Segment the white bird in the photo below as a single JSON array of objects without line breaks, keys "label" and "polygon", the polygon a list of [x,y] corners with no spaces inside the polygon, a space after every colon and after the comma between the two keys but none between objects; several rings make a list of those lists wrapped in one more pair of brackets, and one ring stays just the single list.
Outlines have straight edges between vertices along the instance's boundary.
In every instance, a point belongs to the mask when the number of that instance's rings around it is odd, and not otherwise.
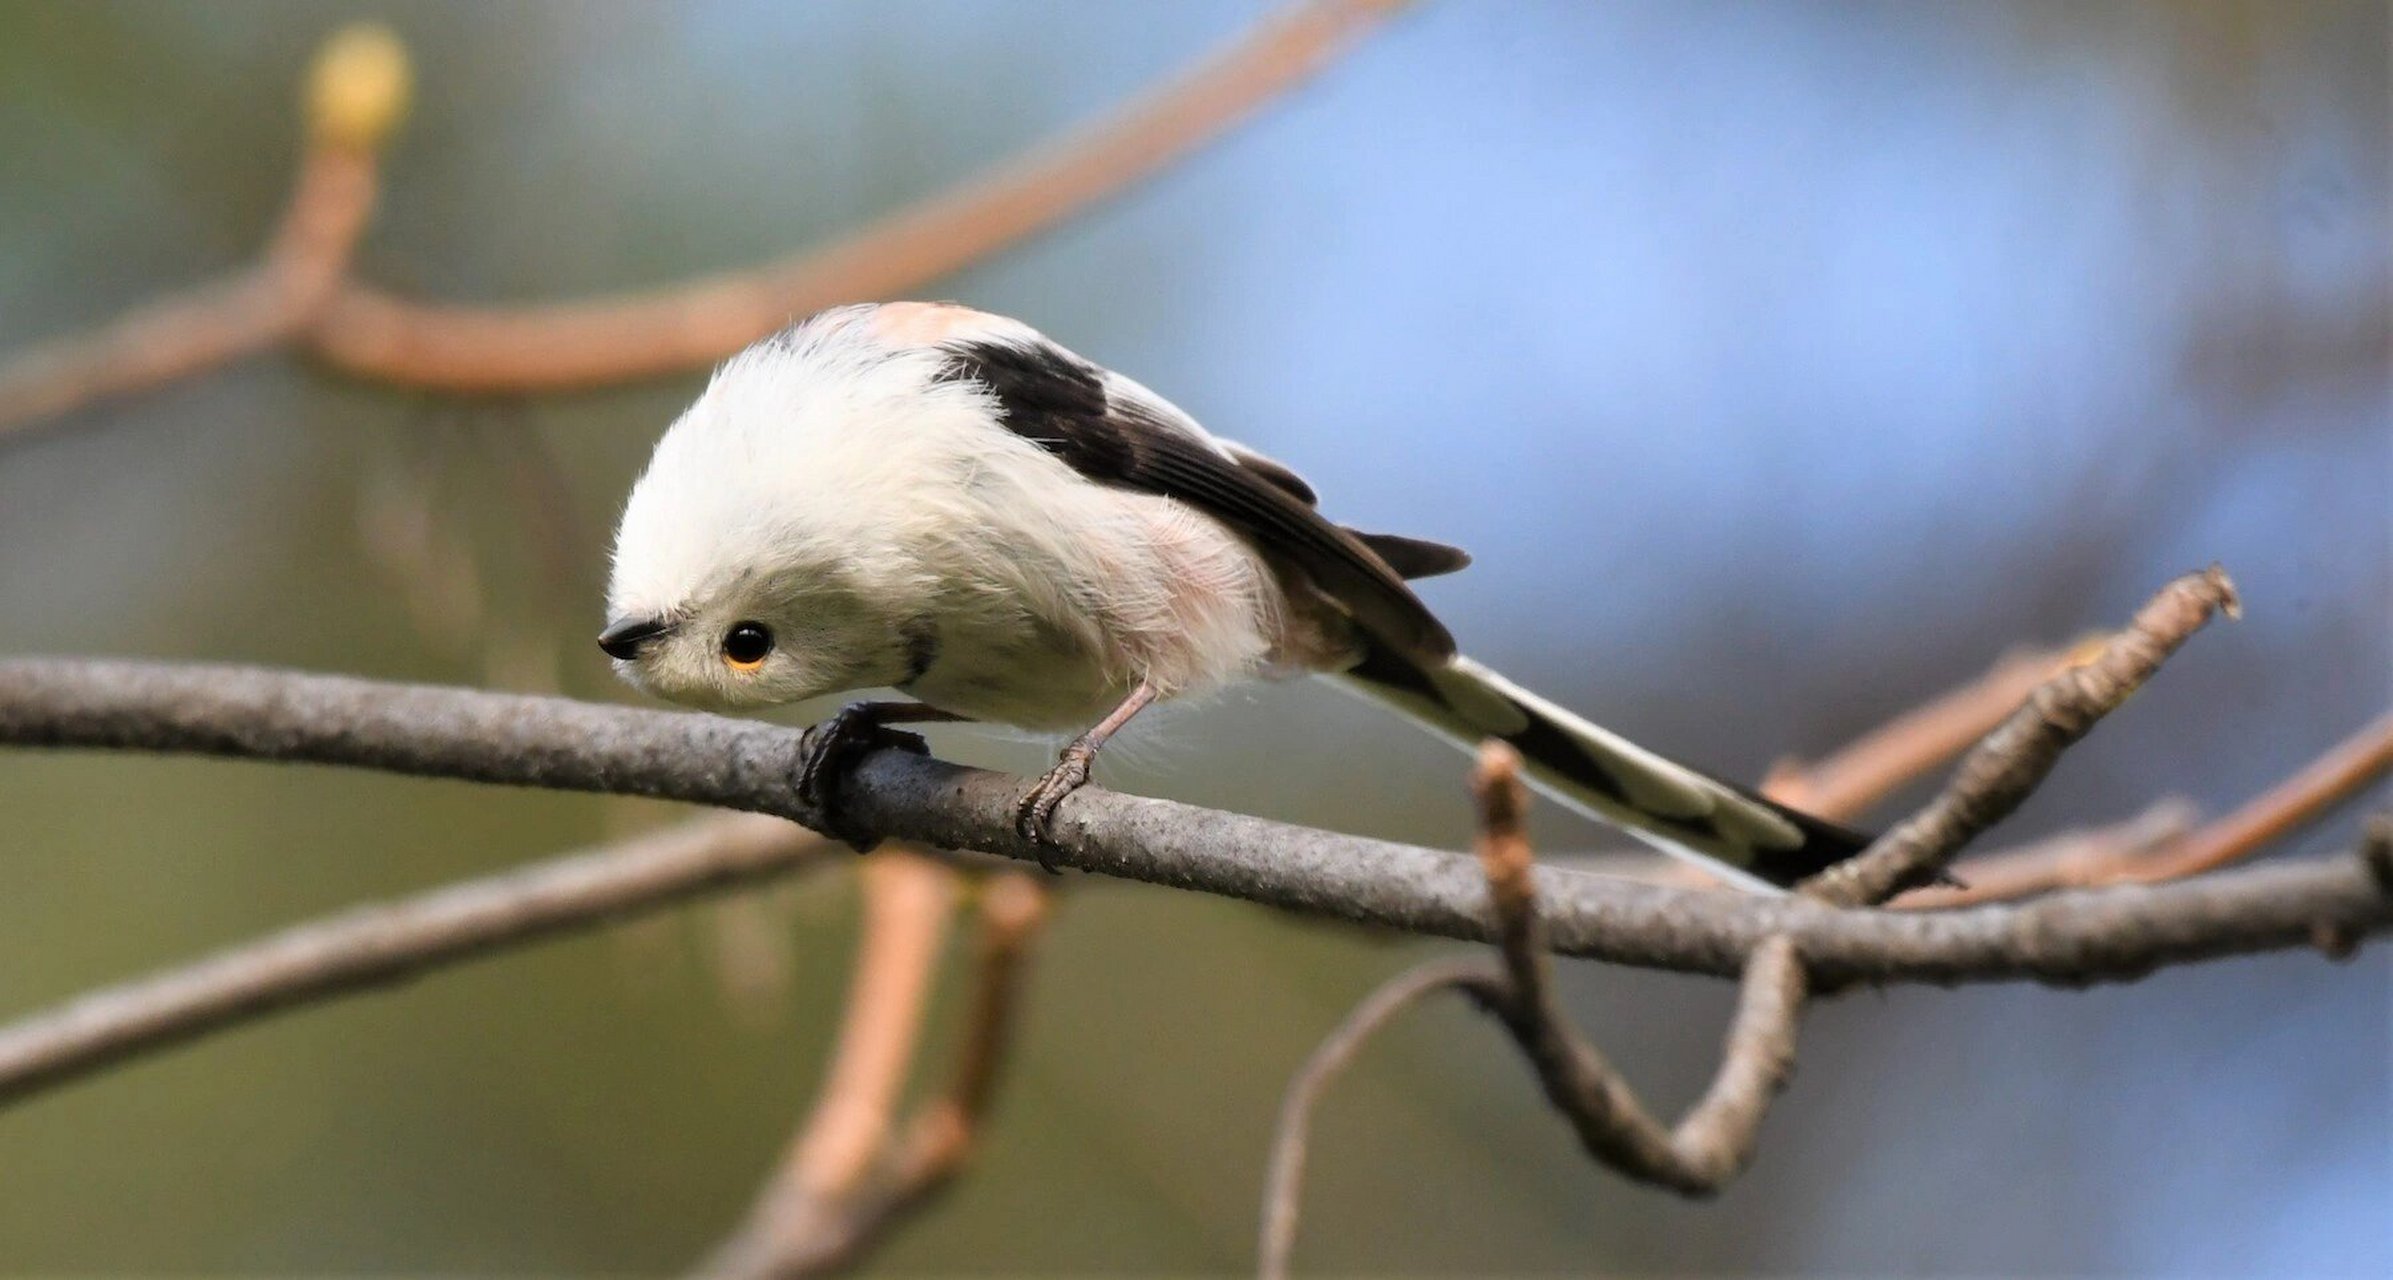
[{"label": "white bird", "polygon": [[1497,736],[1521,751],[1532,783],[1563,803],[1755,886],[1786,886],[1858,851],[1867,839],[1647,751],[1459,656],[1449,633],[1405,583],[1467,565],[1456,547],[1341,527],[1319,513],[1312,487],[1285,466],[1208,431],[1143,385],[1080,358],[1023,323],[947,303],[890,303],[829,309],[733,357],[661,439],[618,525],[602,646],[626,680],[672,701],[726,710],[784,704],[837,692],[891,687],[916,701],[857,703],[818,729],[799,783],[826,814],[837,761],[894,720],[974,719],[1038,730],[1083,730],[1020,805],[1022,834],[1043,841],[1058,803],[1086,780],[1096,751],[1143,707],[1252,679],[1324,674],[1389,705],[1467,748]]}]

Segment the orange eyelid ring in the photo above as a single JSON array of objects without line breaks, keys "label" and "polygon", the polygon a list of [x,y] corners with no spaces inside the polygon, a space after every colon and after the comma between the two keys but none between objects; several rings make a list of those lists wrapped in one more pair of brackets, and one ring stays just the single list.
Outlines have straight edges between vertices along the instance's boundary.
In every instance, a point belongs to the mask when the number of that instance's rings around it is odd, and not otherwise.
[{"label": "orange eyelid ring", "polygon": [[774,636],[762,623],[743,621],[733,625],[724,635],[720,647],[720,653],[726,665],[741,673],[753,673],[762,667],[774,648]]}]

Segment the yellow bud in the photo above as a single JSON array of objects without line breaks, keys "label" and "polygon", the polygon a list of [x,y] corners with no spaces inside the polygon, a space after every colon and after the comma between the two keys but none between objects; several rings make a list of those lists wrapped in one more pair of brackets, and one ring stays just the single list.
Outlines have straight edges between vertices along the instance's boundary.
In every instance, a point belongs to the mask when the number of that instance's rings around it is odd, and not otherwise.
[{"label": "yellow bud", "polygon": [[376,150],[405,116],[409,101],[412,75],[406,48],[397,35],[384,25],[367,23],[350,26],[336,33],[319,51],[308,78],[306,96],[309,130],[316,143],[358,151]]},{"label": "yellow bud", "polygon": [[2097,631],[2078,638],[2065,653],[2061,666],[2072,669],[2088,665],[2106,653],[2113,638],[2113,633]]}]

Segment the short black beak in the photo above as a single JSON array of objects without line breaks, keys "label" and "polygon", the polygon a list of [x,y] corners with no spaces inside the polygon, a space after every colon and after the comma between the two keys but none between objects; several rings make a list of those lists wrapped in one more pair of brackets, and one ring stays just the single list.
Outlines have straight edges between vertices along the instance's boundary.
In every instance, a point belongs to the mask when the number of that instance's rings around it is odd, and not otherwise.
[{"label": "short black beak", "polygon": [[627,661],[635,659],[644,643],[667,632],[671,626],[663,620],[650,618],[628,618],[613,620],[597,637],[598,646],[612,658]]}]

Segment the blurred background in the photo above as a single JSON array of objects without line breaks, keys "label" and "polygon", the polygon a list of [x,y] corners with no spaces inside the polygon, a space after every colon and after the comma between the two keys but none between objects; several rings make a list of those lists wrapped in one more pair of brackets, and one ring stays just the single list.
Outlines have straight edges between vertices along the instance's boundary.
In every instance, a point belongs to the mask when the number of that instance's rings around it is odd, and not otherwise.
[{"label": "blurred background", "polygon": [[[1019,316],[1309,474],[1339,519],[1462,543],[1478,566],[1425,587],[1469,651],[1606,723],[1731,775],[1823,751],[2027,643],[2116,623],[2169,575],[2221,560],[2244,588],[2247,620],[2208,632],[2074,754],[2004,836],[2123,818],[2168,793],[2223,811],[2361,725],[2393,698],[2393,413],[2388,410],[2388,14],[2382,3],[1444,3],[1422,3],[1224,142],[1047,235],[923,291]],[[0,4],[0,351],[81,328],[250,256],[286,196],[299,127],[294,88],[317,44],[354,17],[390,22],[413,51],[418,87],[357,272],[392,290],[448,300],[550,300],[743,265],[849,228],[1107,108],[1268,12],[1260,2],[807,4]],[[1584,1161],[1500,1036],[1458,1005],[1430,1008],[1375,1045],[1329,1101],[1316,1137],[1298,1265],[1309,1272],[2388,1273],[2393,1263],[2393,952],[2334,965],[2308,953],[2174,970],[2129,988],[1861,992],[1822,1008],[1751,1173],[1709,1205],[1632,1186]],[[813,1094],[855,931],[845,871],[477,965],[233,1033],[0,1113],[0,1268],[26,1272],[647,1272],[682,1266],[731,1226]],[[625,700],[592,644],[612,516],[647,449],[702,375],[571,396],[475,401],[370,386],[279,354],[73,416],[0,447],[0,650],[225,659]],[[870,1265],[885,1273],[1226,1273],[1250,1267],[1265,1151],[1284,1079],[1372,983],[1435,950],[1161,889],[1083,883],[1040,953],[1021,1050],[981,1163]],[[294,768],[14,753],[0,757],[0,1005],[12,1014],[327,910],[487,871],[671,817],[664,807]],[[1460,756],[1323,687],[1239,693],[1143,725],[1100,775],[1115,787],[1423,843],[1466,837]],[[1690,1101],[1711,1070],[1730,993],[1719,983],[1568,965],[1572,1011],[1660,1108]],[[956,732],[940,748],[975,763],[1032,768],[1045,747]],[[1603,832],[1541,808],[1545,848],[1609,847]],[[2347,847],[2358,807],[2284,851]]]}]

